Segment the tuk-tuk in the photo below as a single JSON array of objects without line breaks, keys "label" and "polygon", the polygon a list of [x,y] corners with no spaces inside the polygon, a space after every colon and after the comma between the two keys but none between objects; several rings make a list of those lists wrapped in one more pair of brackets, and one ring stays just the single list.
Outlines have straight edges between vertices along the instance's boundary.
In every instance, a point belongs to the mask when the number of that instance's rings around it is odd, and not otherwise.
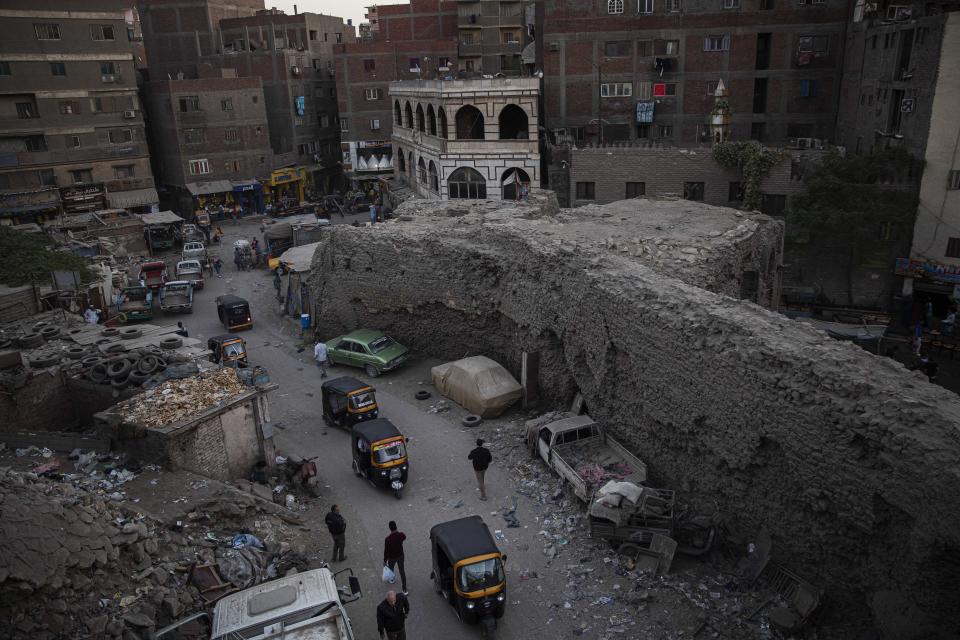
[{"label": "tuk-tuk", "polygon": [[352,464],[355,474],[366,479],[373,485],[391,489],[398,500],[402,497],[402,490],[408,478],[408,462],[406,448],[406,439],[390,421],[378,418],[353,425],[351,433]]},{"label": "tuk-tuk", "polygon": [[461,621],[471,624],[481,623],[485,637],[492,638],[496,627],[496,620],[504,616],[506,601],[506,579],[504,567],[507,557],[500,552],[489,529],[480,516],[475,515],[435,525],[430,531],[432,566],[431,578],[435,588],[453,607]]},{"label": "tuk-tuk", "polygon": [[228,294],[217,297],[216,300],[218,317],[225,328],[229,331],[237,329],[252,328],[253,324],[249,303],[244,299],[237,296]]},{"label": "tuk-tuk", "polygon": [[228,367],[243,368],[247,366],[247,358],[246,345],[244,339],[234,334],[224,334],[208,339],[208,348],[210,352],[209,358],[211,362]]},{"label": "tuk-tuk", "polygon": [[377,418],[379,413],[374,388],[370,385],[348,376],[344,376],[322,383],[321,388],[322,415],[326,425],[350,428],[356,423]]}]

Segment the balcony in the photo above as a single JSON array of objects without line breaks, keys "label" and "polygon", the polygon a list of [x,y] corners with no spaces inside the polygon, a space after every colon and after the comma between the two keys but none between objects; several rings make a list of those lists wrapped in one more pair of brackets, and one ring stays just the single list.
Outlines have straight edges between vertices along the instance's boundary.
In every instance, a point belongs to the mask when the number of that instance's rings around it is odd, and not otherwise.
[{"label": "balcony", "polygon": [[472,28],[495,27],[520,27],[524,25],[524,17],[522,13],[515,15],[482,15],[478,14],[458,15],[458,28],[468,29]]},{"label": "balcony", "polygon": [[483,49],[483,45],[476,43],[460,43],[458,47],[458,53],[460,57],[481,56]]},{"label": "balcony", "polygon": [[472,140],[448,140],[416,130],[398,126],[393,127],[393,139],[401,145],[416,146],[433,152],[439,155],[450,154],[490,155],[505,154],[538,154],[538,141],[534,139],[508,139],[504,140],[494,139]]}]

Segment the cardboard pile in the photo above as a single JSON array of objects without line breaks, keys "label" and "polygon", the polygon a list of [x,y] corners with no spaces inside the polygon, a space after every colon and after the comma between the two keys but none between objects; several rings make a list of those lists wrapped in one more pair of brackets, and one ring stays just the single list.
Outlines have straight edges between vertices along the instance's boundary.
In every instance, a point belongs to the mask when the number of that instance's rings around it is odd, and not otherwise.
[{"label": "cardboard pile", "polygon": [[145,426],[160,426],[178,422],[189,416],[198,414],[217,405],[224,400],[249,390],[238,378],[235,370],[226,368],[183,379],[168,380],[156,388],[147,391],[118,406],[118,412],[122,414],[124,421]]}]

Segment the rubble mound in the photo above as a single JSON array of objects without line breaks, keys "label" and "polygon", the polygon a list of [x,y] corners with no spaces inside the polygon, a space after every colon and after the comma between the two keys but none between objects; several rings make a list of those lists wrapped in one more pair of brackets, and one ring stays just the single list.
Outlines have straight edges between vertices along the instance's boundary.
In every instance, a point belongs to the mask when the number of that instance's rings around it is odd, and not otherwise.
[{"label": "rubble mound", "polygon": [[168,380],[156,388],[148,390],[117,407],[117,413],[123,416],[124,421],[143,426],[152,427],[172,424],[216,406],[221,401],[249,390],[238,377],[235,369],[224,368],[207,372],[189,378]]},{"label": "rubble mound", "polygon": [[[687,210],[690,202],[631,203],[644,222],[622,220],[606,206],[542,217],[459,202],[429,205],[457,209],[458,215],[419,215],[366,230],[334,225],[317,247],[309,287],[325,298],[317,323],[331,336],[360,327],[377,327],[423,354],[445,360],[485,354],[518,376],[523,352],[539,354],[538,388],[545,403],[565,408],[579,391],[592,417],[647,463],[653,486],[673,487],[691,497],[710,498],[745,530],[770,529],[776,559],[825,588],[835,610],[858,616],[868,612],[890,637],[938,637],[936,631],[960,626],[960,594],[952,568],[960,564],[960,443],[960,400],[892,361],[829,338],[826,334],[723,293],[726,280],[698,280],[699,263],[657,261],[643,251],[651,243],[698,248],[722,238],[693,225],[687,246],[670,222],[687,216],[682,211],[653,221],[671,207]],[[718,215],[736,228],[746,220],[721,209]],[[715,208],[697,204],[706,216]]]}]

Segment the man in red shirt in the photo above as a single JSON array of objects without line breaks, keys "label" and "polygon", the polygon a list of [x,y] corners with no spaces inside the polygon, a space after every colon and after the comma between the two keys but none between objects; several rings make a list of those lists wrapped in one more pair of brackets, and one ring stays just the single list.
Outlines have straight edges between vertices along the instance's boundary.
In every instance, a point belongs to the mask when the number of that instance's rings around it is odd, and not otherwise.
[{"label": "man in red shirt", "polygon": [[403,595],[408,595],[404,563],[403,543],[406,538],[405,534],[398,531],[396,522],[392,521],[388,523],[390,534],[385,538],[384,549],[384,562],[392,571],[396,565],[399,570]]}]

